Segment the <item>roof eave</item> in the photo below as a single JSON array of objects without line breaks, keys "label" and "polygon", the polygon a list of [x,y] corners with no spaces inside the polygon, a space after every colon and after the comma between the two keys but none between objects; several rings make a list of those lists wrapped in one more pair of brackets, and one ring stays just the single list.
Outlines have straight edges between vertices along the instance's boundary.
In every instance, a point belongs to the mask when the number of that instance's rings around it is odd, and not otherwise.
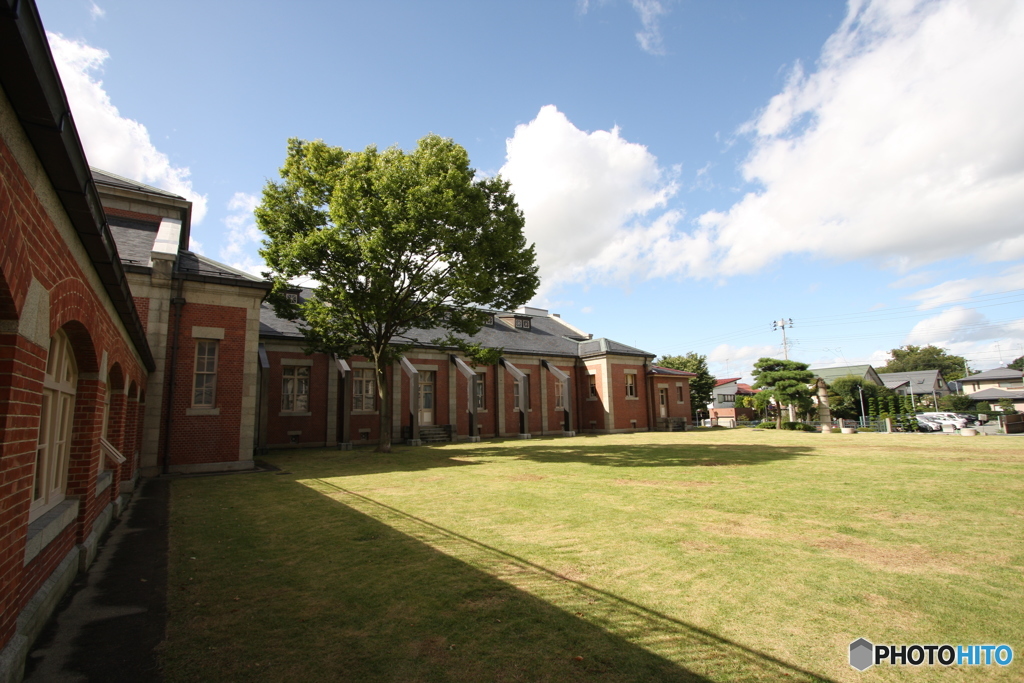
[{"label": "roof eave", "polygon": [[149,371],[154,371],[156,366],[111,234],[106,222],[99,198],[35,4],[17,0],[0,0],[0,60],[6,65],[0,72],[0,82],[44,170],[90,259],[142,362]]}]

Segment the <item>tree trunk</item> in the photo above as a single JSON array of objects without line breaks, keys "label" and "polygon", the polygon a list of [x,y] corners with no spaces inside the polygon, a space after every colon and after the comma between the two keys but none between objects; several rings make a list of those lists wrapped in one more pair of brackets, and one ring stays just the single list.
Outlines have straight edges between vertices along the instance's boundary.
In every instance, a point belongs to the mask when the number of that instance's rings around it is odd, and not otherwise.
[{"label": "tree trunk", "polygon": [[377,391],[380,403],[378,412],[379,418],[379,437],[376,452],[391,453],[392,431],[392,403],[390,398],[391,390],[387,375],[387,364],[382,365],[379,355],[375,360],[375,375],[377,386]]}]

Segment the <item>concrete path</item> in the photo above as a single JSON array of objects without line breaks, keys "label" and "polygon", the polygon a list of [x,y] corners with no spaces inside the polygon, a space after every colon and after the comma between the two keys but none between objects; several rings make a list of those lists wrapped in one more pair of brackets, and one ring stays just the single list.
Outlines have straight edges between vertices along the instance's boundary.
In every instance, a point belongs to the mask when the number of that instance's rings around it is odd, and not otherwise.
[{"label": "concrete path", "polygon": [[26,665],[25,681],[36,683],[107,682],[148,682],[161,680],[155,648],[164,640],[167,616],[166,604],[169,482],[165,479],[146,480],[132,499],[120,521],[110,532],[88,574],[79,576],[30,653]]}]

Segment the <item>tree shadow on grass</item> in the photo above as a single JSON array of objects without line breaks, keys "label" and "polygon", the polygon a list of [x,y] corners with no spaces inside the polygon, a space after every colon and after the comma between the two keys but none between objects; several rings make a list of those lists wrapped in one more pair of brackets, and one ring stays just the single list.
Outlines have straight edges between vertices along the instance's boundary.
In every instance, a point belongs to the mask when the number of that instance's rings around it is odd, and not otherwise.
[{"label": "tree shadow on grass", "polygon": [[597,445],[569,446],[545,444],[523,449],[495,448],[473,449],[474,458],[509,457],[537,462],[576,462],[607,467],[685,467],[708,466],[751,466],[812,455],[816,449],[809,447],[752,445],[710,445],[698,444],[668,445],[658,444],[601,446]]},{"label": "tree shadow on grass", "polygon": [[229,503],[249,502],[250,508],[231,507],[223,522],[238,549],[230,563],[219,557],[225,539],[192,521],[172,538],[172,610],[172,620],[164,662],[169,680],[437,681],[598,681],[825,680],[813,674],[556,573],[319,479],[294,480],[266,476],[228,494],[190,498],[187,519],[198,521]]},{"label": "tree shadow on grass", "polygon": [[278,467],[288,469],[293,461],[299,461],[303,476],[323,478],[419,471],[440,468],[479,465],[483,461],[495,459],[523,460],[541,463],[580,463],[605,467],[678,467],[753,466],[815,455],[815,448],[796,446],[676,444],[612,445],[597,445],[553,439],[549,441],[483,443],[472,447],[400,447],[390,454],[380,454],[370,451],[345,452],[326,449],[319,451],[296,451],[267,457]]}]

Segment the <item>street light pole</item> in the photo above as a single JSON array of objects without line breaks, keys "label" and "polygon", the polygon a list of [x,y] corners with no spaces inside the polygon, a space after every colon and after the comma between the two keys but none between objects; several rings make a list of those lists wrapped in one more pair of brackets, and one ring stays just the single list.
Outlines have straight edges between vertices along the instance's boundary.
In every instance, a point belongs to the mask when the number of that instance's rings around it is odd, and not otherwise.
[{"label": "street light pole", "polygon": [[862,386],[863,385],[858,385],[858,390],[860,395],[861,415],[861,422],[863,427],[864,420],[866,416]]}]

